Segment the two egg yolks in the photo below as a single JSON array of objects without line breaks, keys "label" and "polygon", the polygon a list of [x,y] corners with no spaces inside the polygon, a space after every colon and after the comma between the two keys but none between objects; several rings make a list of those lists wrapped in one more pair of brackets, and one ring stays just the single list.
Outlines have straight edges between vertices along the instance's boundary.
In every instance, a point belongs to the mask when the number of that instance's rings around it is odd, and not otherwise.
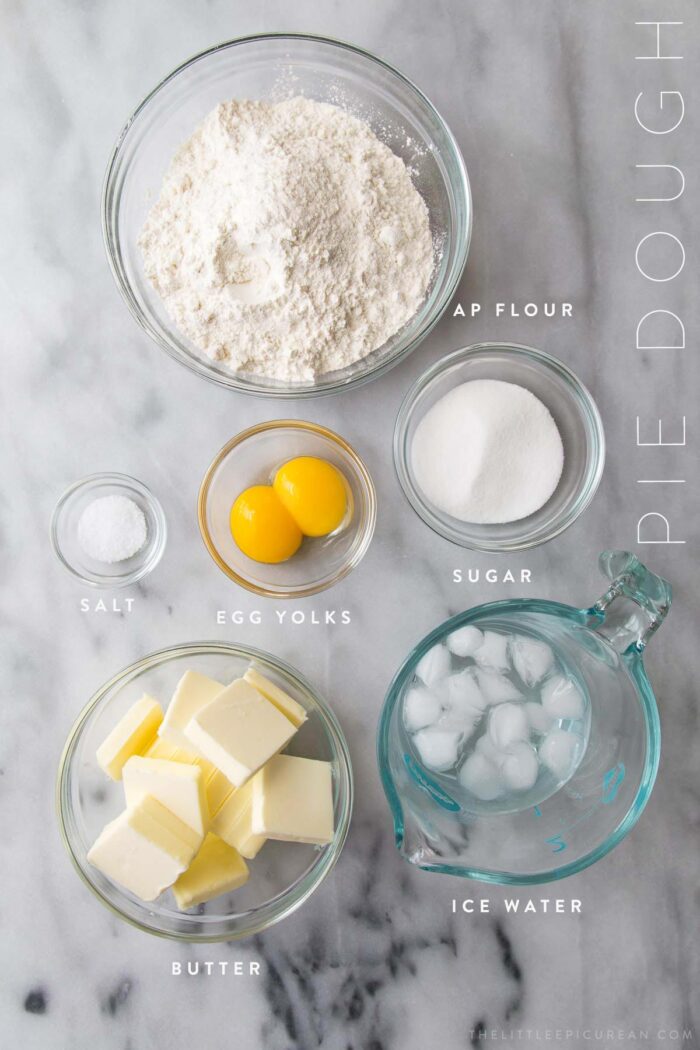
[{"label": "two egg yolks", "polygon": [[284,464],[275,474],[272,485],[258,485],[247,488],[235,500],[230,513],[230,526],[233,539],[241,551],[255,561],[266,563],[279,563],[293,556],[298,550],[304,537],[318,537],[328,535],[339,527],[346,515],[348,504],[347,483],[338,469],[326,460],[314,457],[297,457]]}]

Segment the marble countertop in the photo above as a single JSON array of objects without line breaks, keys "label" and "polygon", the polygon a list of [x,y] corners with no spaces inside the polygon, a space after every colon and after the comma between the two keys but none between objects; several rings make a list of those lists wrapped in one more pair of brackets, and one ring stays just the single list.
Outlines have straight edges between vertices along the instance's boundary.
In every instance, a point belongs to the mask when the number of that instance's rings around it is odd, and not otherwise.
[{"label": "marble countertop", "polygon": [[[661,4],[501,0],[403,0],[212,2],[108,0],[100,4],[5,0],[1,49],[5,117],[0,199],[4,360],[2,536],[4,697],[0,740],[3,889],[0,907],[0,1043],[28,1050],[147,1050],[168,1047],[364,1050],[456,1049],[487,1042],[617,1043],[646,1030],[653,1046],[668,1033],[698,1028],[697,859],[699,730],[696,679],[699,510],[697,480],[698,298],[691,276],[700,231],[692,190],[672,204],[640,204],[639,164],[673,163],[689,172],[698,162],[697,68],[691,50],[700,22],[690,0]],[[468,164],[476,207],[470,259],[455,302],[483,304],[477,318],[446,316],[410,360],[358,392],[284,407],[287,413],[331,425],[359,447],[375,478],[381,499],[377,535],[363,564],[336,588],[293,607],[350,610],[351,627],[276,626],[271,606],[236,588],[219,573],[198,538],[193,510],[199,479],[215,451],[237,430],[280,413],[279,405],[219,390],[165,359],[129,317],[106,266],[99,223],[100,182],[114,137],[138,99],[185,57],[223,39],[281,27],[352,39],[396,65],[426,91],[453,128]],[[675,585],[674,609],[649,651],[647,666],[659,698],[664,739],[659,781],[639,824],[616,851],[577,877],[518,896],[582,900],[582,914],[503,915],[504,890],[413,870],[396,853],[374,754],[375,725],[387,683],[412,644],[448,615],[477,603],[522,593],[521,584],[452,583],[452,569],[531,569],[530,594],[584,605],[604,591],[596,555],[609,546],[632,548]],[[297,666],[332,701],[350,741],[358,790],[349,842],[332,876],[296,915],[249,943],[190,947],[146,936],[114,918],[84,890],[61,847],[54,812],[54,776],[65,733],[89,696],[111,674],[153,648],[201,638],[233,639],[270,649]],[[544,548],[510,557],[471,554],[433,535],[409,509],[392,474],[391,437],[396,410],[411,381],[446,351],[488,338],[541,346],[572,366],[597,398],[610,448],[604,478],[592,508],[566,533]],[[46,535],[52,507],[69,482],[100,469],[130,472],[151,486],[163,502],[171,533],[161,566],[135,590],[132,613],[81,613],[80,599],[89,595],[57,565]],[[635,248],[642,235],[668,229],[686,244],[687,270],[672,282],[651,283],[634,268]],[[639,91],[683,90],[686,120],[673,136],[645,135],[633,118]],[[687,350],[638,352],[636,322],[656,306],[676,311],[687,326]],[[685,61],[635,61],[651,40],[635,19],[684,19],[673,40]],[[571,302],[572,318],[494,316],[498,302]],[[636,446],[636,416],[652,439],[660,416],[670,434],[688,418],[687,446],[656,449]],[[638,546],[637,522],[646,512],[665,513],[678,544]],[[217,609],[265,612],[262,625],[217,626]],[[450,901],[472,896],[493,902],[489,915],[451,915]],[[214,962],[211,976],[172,976],[172,962]],[[260,962],[260,975],[220,973],[219,962]],[[638,482],[661,477],[689,480],[655,487]]]}]

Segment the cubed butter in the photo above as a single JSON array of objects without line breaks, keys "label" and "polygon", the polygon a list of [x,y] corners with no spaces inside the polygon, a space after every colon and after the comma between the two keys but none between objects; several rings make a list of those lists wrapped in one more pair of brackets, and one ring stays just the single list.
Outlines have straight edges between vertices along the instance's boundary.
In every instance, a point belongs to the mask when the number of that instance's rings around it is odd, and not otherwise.
[{"label": "cubed butter", "polygon": [[202,770],[209,813],[214,814],[234,790],[233,786],[223,774],[211,763],[202,757],[194,754],[192,750],[186,751],[171,744],[159,736],[144,756],[150,758],[163,758],[175,762],[197,766]]},{"label": "cubed butter", "polygon": [[331,766],[328,762],[286,755],[275,755],[253,780],[252,832],[273,839],[318,844],[331,843],[334,833],[334,816]]},{"label": "cubed butter", "polygon": [[252,805],[253,785],[263,771],[259,771],[241,787],[235,790],[212,817],[211,828],[213,832],[247,859],[254,859],[266,840],[263,835],[255,835],[252,831]]},{"label": "cubed butter", "polygon": [[186,735],[195,749],[216,766],[235,787],[239,787],[266,762],[286,745],[296,731],[296,726],[259,692],[241,678],[224,689],[216,698],[193,717],[186,728]]},{"label": "cubed butter", "polygon": [[194,671],[186,671],[180,680],[168,707],[159,730],[160,737],[186,750],[192,751],[192,742],[188,740],[184,732],[188,723],[200,710],[211,702],[225,688],[222,684],[206,676]]},{"label": "cubed butter", "polygon": [[154,900],[178,878],[189,866],[202,841],[200,836],[152,796],[143,796],[136,805],[127,809],[105,827],[87,855],[88,861],[110,878],[145,901]]},{"label": "cubed butter", "polygon": [[[232,794],[235,790],[232,784],[224,774],[210,763],[206,762],[208,770],[206,777],[206,793],[210,813],[216,812]],[[203,763],[207,760],[201,760]]]},{"label": "cubed butter", "polygon": [[163,718],[163,714],[160,704],[150,696],[145,695],[132,705],[98,748],[96,754],[98,763],[105,773],[115,780],[121,779],[123,766],[133,755],[142,754],[152,744]]},{"label": "cubed butter", "polygon": [[173,887],[173,893],[179,910],[186,910],[221,895],[235,890],[248,880],[249,871],[245,862],[236,850],[212,833],[208,833],[201,848],[193,860],[188,870],[179,876]]},{"label": "cubed butter", "polygon": [[307,720],[307,712],[303,706],[271,681],[258,672],[252,665],[244,674],[244,680],[254,687],[298,728]]},{"label": "cubed butter", "polygon": [[143,757],[175,761],[180,760],[178,756],[182,753],[176,746],[161,738],[157,735],[151,744],[143,753]]},{"label": "cubed butter", "polygon": [[210,819],[205,789],[205,780],[201,767],[173,761],[132,755],[123,768],[123,780],[127,807],[134,806],[143,796],[152,796],[183,821],[201,837],[205,834]]}]

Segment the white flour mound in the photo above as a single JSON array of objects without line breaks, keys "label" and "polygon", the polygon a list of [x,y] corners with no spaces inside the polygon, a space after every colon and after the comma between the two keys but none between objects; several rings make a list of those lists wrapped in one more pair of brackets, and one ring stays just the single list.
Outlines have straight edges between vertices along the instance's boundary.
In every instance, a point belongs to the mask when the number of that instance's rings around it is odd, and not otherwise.
[{"label": "white flour mound", "polygon": [[165,176],[160,196],[148,215],[139,240],[146,274],[181,331],[207,356],[236,370],[289,382],[302,382],[362,360],[410,320],[424,299],[435,261],[427,208],[402,160],[377,138],[368,125],[337,106],[297,97],[283,102],[227,101],[216,107],[175,155]]}]

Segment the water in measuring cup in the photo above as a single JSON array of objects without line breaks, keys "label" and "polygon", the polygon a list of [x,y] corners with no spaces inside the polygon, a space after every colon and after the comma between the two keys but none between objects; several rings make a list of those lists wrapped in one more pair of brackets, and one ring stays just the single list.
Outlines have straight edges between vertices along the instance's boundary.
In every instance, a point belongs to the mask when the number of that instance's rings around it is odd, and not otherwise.
[{"label": "water in measuring cup", "polygon": [[415,678],[403,696],[401,720],[408,747],[426,773],[469,812],[515,812],[541,803],[561,788],[572,777],[586,750],[590,723],[590,706],[586,688],[557,647],[537,636],[490,620],[486,626],[469,625],[458,629],[426,653],[417,666]]}]

